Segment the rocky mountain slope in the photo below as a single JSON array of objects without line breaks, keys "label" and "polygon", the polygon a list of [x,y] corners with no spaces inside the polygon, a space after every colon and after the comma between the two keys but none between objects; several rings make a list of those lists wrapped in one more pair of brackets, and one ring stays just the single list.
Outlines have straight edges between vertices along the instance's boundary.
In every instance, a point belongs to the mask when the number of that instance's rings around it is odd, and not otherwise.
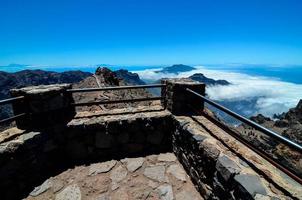
[{"label": "rocky mountain slope", "polygon": [[[137,74],[129,72],[125,70],[112,71],[107,68],[103,68],[99,67],[96,71],[95,75],[86,78],[78,83],[73,84],[73,88],[87,88],[116,86],[131,85],[135,85],[144,84],[144,82],[140,80]],[[153,95],[144,89],[128,89],[126,90],[104,91],[97,92],[81,93],[75,93],[74,96],[75,102],[85,102],[102,101],[124,99],[128,99],[148,97]],[[154,102],[149,101],[145,102],[125,103],[116,104],[100,105],[79,107],[77,111],[97,111],[115,108],[134,106],[143,105],[148,105],[159,104],[159,102]]]},{"label": "rocky mountain slope", "polygon": [[[72,83],[74,88],[81,88],[102,87],[109,86],[132,85],[138,85],[145,84],[139,77],[137,74],[129,72],[126,70],[122,70],[112,71],[106,68],[98,68],[94,74],[80,71],[69,71],[60,73],[40,70],[25,70],[14,73],[0,72],[0,99],[5,99],[10,97],[9,90],[13,88],[18,88],[35,85],[44,85],[60,83]],[[103,92],[81,93],[75,93],[74,96],[76,101],[81,102],[79,101],[86,102],[100,100],[118,99],[146,97],[151,95],[148,91],[142,89],[138,90],[129,90],[111,91]],[[116,105],[96,106],[82,107],[77,110],[90,110],[88,111],[133,105],[131,104],[118,104]],[[11,108],[8,104],[7,106],[0,106],[0,120],[11,115]],[[151,102],[140,102],[138,103],[134,103],[134,105],[149,105]]]},{"label": "rocky mountain slope", "polygon": [[130,85],[142,85],[146,84],[145,82],[141,80],[138,74],[130,72],[127,70],[121,69],[113,72],[115,73],[115,74],[117,78],[121,79],[126,83]]},{"label": "rocky mountain slope", "polygon": [[[260,148],[268,153],[274,158],[278,160],[291,169],[302,176],[302,154],[297,152],[285,145],[268,136],[267,136],[260,132],[255,130],[249,126],[242,124],[236,128],[242,136]],[[251,119],[261,125],[282,135],[288,138],[297,143],[302,144],[302,100],[300,100],[297,106],[291,109],[287,112],[281,115],[278,120],[274,120],[270,118],[264,116],[260,114],[256,116],[251,117]]]},{"label": "rocky mountain slope", "polygon": [[60,73],[48,71],[38,70],[24,70],[14,73],[9,73],[1,71],[0,72],[0,99],[8,98],[9,96],[9,90],[13,88],[19,88],[27,86],[46,84],[65,83],[75,83],[80,81],[87,77],[92,75],[91,73],[79,71],[69,71]]},{"label": "rocky mountain slope", "polygon": [[[73,88],[85,88],[130,85],[135,85],[146,84],[141,80],[137,74],[129,72],[125,70],[112,71],[107,68],[98,68],[94,74],[78,71],[73,71],[60,73],[37,70],[26,70],[15,73],[0,72],[0,99],[9,98],[9,89],[33,85],[61,83],[73,83]],[[274,157],[285,163],[292,163],[290,167],[295,170],[300,170],[302,175],[302,156],[291,150],[259,132],[245,125],[239,125],[236,129],[246,138],[264,150],[268,152]],[[286,113],[280,115],[278,120],[273,120],[260,115],[251,118],[260,124],[277,132],[299,143],[302,143],[302,99],[297,106]],[[82,93],[74,93],[75,102],[87,102],[138,98],[152,96],[149,90],[140,89],[138,90],[123,90]],[[159,101],[143,102],[116,104],[88,106],[76,108],[80,111],[87,111],[91,112],[115,108],[136,106],[141,105],[150,105],[159,104]],[[232,84],[224,80],[215,80],[207,77],[199,73],[188,77],[194,80],[206,83],[208,85],[225,85]],[[0,107],[0,119],[7,117],[10,113],[10,106]],[[177,73],[181,72],[180,65],[175,65],[162,70],[171,73]],[[182,70],[193,70],[187,67]],[[156,94],[161,94],[158,90]]]},{"label": "rocky mountain slope", "polygon": [[224,80],[216,80],[209,78],[205,76],[201,73],[196,73],[188,77],[189,78],[195,81],[203,82],[204,83],[208,86],[217,85],[229,85],[230,83],[228,81]]},{"label": "rocky mountain slope", "polygon": [[[9,90],[13,88],[19,88],[27,86],[39,85],[44,84],[67,83],[73,83],[78,82],[82,80],[87,77],[92,75],[91,73],[79,71],[69,71],[61,73],[39,70],[24,70],[14,73],[9,73],[0,71],[0,99],[5,99],[10,97]],[[0,107],[0,119],[6,118],[11,115],[12,111],[10,105],[4,105]]]},{"label": "rocky mountain slope", "polygon": [[[107,68],[98,68],[94,74],[80,71],[69,71],[60,73],[40,70],[25,70],[14,73],[0,72],[0,99],[5,99],[10,97],[9,90],[13,88],[18,88],[35,85],[43,85],[61,83],[73,83],[73,88],[83,88],[100,87],[126,85],[140,85],[147,84],[136,74],[123,69],[115,71],[112,71]],[[100,101],[116,99],[127,99],[152,96],[153,95],[160,95],[160,88],[152,88],[150,89],[109,91],[85,93],[75,93],[74,95],[76,102],[83,102]],[[81,107],[77,108],[80,111],[92,111],[131,106],[160,104],[157,100],[156,102],[141,102],[122,104],[101,105]],[[216,80],[206,77],[202,74],[197,74],[188,77],[194,80],[206,83],[208,85],[226,85],[231,83],[224,80]],[[184,65],[175,65],[165,68],[160,72],[169,73],[178,73],[195,69],[192,67]],[[0,119],[6,118],[12,115],[11,107],[9,105],[5,106],[0,106]]]},{"label": "rocky mountain slope", "polygon": [[252,120],[256,122],[285,136],[298,143],[302,144],[302,99],[301,99],[295,108],[290,109],[289,111],[279,116],[279,119],[275,120],[273,120],[260,114],[256,116],[251,117]]}]

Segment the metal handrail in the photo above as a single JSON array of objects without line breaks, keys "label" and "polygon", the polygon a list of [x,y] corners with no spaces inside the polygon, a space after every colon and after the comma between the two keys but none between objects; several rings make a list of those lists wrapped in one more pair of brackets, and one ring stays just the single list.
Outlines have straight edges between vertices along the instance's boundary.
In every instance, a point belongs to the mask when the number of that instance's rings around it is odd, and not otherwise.
[{"label": "metal handrail", "polygon": [[115,90],[132,89],[140,89],[149,88],[164,87],[167,85],[163,84],[151,84],[149,85],[144,85],[128,86],[121,86],[111,87],[95,88],[86,88],[72,89],[68,89],[67,92],[75,93],[76,92],[89,92],[102,91]]},{"label": "metal handrail", "polygon": [[11,117],[10,117],[0,120],[0,124],[9,122],[14,121],[14,120],[25,116],[26,114],[27,113],[23,113],[15,115]]},{"label": "metal handrail", "polygon": [[10,98],[8,99],[0,100],[0,105],[8,104],[16,101],[24,99],[24,96],[19,96],[17,97]]},{"label": "metal handrail", "polygon": [[[24,99],[24,96],[19,96],[17,97],[10,98],[8,99],[0,100],[0,105],[3,105],[12,103],[16,101],[19,101]],[[21,114],[17,114],[13,116],[3,119],[0,120],[0,124],[1,124],[13,121],[18,118],[22,117],[26,115],[26,113],[19,113]]]},{"label": "metal handrail", "polygon": [[188,88],[185,90],[193,94],[194,94],[199,97],[206,102],[215,107],[221,110],[235,118],[247,124],[261,132],[274,138],[285,144],[289,145],[289,146],[294,148],[300,152],[302,152],[302,146],[281,135],[262,126],[257,123],[234,112],[215,102],[192,90]]}]

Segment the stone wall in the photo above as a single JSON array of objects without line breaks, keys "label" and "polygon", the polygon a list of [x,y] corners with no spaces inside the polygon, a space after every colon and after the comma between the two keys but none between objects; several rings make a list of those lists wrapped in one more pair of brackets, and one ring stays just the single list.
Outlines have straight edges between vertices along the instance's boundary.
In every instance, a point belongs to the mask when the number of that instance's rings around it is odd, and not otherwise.
[{"label": "stone wall", "polygon": [[188,88],[200,94],[204,95],[205,93],[205,84],[191,80],[192,79],[164,79],[161,83],[166,85],[165,89],[162,90],[162,97],[164,97],[164,101],[163,99],[161,103],[165,105],[163,106],[173,114],[176,115],[187,115],[195,111],[195,110],[202,111],[204,107],[204,104],[200,98],[193,94],[192,94],[185,90],[185,88]]},{"label": "stone wall", "polygon": [[55,84],[53,85],[48,85],[32,86],[19,89],[12,89],[10,92],[13,97],[24,96],[24,100],[21,102],[13,102],[13,108],[14,114],[26,113],[27,115],[20,119],[16,120],[17,127],[21,129],[40,131],[56,127],[63,126],[75,116],[75,108],[71,105],[74,101],[71,93],[67,93],[66,90],[71,88],[71,84]]},{"label": "stone wall", "polygon": [[[223,200],[228,199],[275,199],[300,199],[298,193],[300,184],[294,185],[296,192],[289,194],[284,187],[277,189],[274,185],[278,185],[279,183],[270,182],[264,178],[261,174],[257,173],[250,165],[229,149],[220,141],[214,137],[205,129],[189,117],[174,117],[176,129],[172,137],[172,142],[173,150],[177,157],[193,180],[202,196],[206,199],[219,199]],[[279,179],[280,183],[287,181]]]},{"label": "stone wall", "polygon": [[[163,111],[158,111],[152,112],[121,115],[111,115],[81,119],[74,119],[68,123],[68,131],[64,134],[64,138],[66,151],[71,157],[87,159],[87,157],[92,158],[97,157],[106,157],[110,158],[115,157],[125,157],[123,156],[139,153],[143,153],[147,154],[157,152],[162,152],[171,150],[171,134],[174,127],[169,112]],[[73,147],[77,146],[78,151],[69,151],[68,149]]]},{"label": "stone wall", "polygon": [[174,152],[184,167],[201,194],[206,199],[275,199],[299,199],[299,193],[290,191],[286,193],[287,187],[282,190],[253,169],[247,162],[231,151],[220,141],[211,135],[201,126],[196,123],[191,117],[181,116],[174,116],[166,111],[156,111],[132,114],[116,115],[116,114],[97,117],[76,118],[70,121],[63,132],[27,132],[10,141],[0,143],[0,191],[2,199],[19,199],[29,194],[35,186],[41,183],[50,177],[54,176],[76,165],[129,157],[135,157],[163,152]]},{"label": "stone wall", "polygon": [[0,193],[2,199],[19,199],[29,193],[34,187],[48,178],[57,174],[75,165],[107,160],[117,158],[129,157],[148,154],[171,151],[171,138],[173,126],[169,112],[163,111],[125,115],[111,115],[99,117],[72,119],[62,132],[43,131],[37,132],[27,132],[10,141],[6,142],[0,144]]},{"label": "stone wall", "polygon": [[[134,157],[145,154],[173,151],[183,165],[205,199],[302,199],[301,185],[293,183],[289,178],[276,179],[274,174],[268,175],[269,164],[255,156],[244,155],[247,151],[245,146],[236,146],[234,141],[228,135],[224,141],[218,139],[219,131],[214,129],[215,134],[211,133],[202,125],[198,125],[190,111],[191,107],[199,110],[203,110],[203,103],[197,96],[192,96],[184,90],[186,86],[199,93],[204,94],[205,85],[187,80],[178,79],[163,81],[168,85],[162,94],[165,99],[163,103],[166,110],[137,112],[128,109],[128,114],[120,114],[114,111],[96,116],[94,112],[89,116],[75,115],[74,109],[70,106],[74,100],[66,91],[70,85],[57,85],[32,87],[12,91],[12,96],[25,95],[25,104],[13,105],[15,114],[26,111],[30,114],[25,118],[17,121],[17,127],[27,129],[23,135],[16,134],[13,139],[0,142],[0,191],[2,199],[18,199],[28,194],[37,185],[47,179],[75,165],[126,157]],[[243,158],[248,158],[256,162],[256,164],[247,163]],[[212,123],[208,123],[209,127],[218,127]],[[235,152],[241,152],[241,156]],[[276,169],[273,173],[279,173]]]}]

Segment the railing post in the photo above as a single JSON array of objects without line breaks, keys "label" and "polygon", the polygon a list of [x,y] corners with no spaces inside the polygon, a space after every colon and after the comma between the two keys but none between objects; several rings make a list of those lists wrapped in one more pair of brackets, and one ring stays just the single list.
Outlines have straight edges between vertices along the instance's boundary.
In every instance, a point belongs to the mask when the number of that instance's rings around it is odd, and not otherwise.
[{"label": "railing post", "polygon": [[19,89],[12,89],[10,92],[13,97],[20,96],[24,96],[24,99],[22,103],[13,103],[13,109],[14,113],[21,113],[25,112],[26,116],[22,118],[16,120],[17,127],[21,129],[30,130],[41,130],[52,129],[61,125],[68,122],[75,114],[75,109],[71,105],[73,102],[72,94],[65,91],[71,88],[71,84],[55,84],[53,85],[48,85],[32,86]]},{"label": "railing post", "polygon": [[176,115],[187,115],[191,113],[192,113],[192,109],[202,111],[204,107],[204,103],[195,95],[189,93],[184,89],[189,88],[203,95],[205,94],[205,84],[203,83],[197,82],[190,79],[164,79],[163,81],[162,79],[162,84],[166,84],[166,88],[161,90],[163,91],[161,95],[165,98],[162,101],[163,106],[172,113]]}]

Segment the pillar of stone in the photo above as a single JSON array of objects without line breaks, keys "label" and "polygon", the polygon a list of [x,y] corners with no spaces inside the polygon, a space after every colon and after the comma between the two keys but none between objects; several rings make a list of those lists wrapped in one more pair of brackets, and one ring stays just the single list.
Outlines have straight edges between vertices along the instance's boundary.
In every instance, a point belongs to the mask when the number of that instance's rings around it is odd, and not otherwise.
[{"label": "pillar of stone", "polygon": [[71,105],[73,102],[72,94],[65,91],[71,88],[71,84],[55,84],[53,85],[48,85],[32,86],[19,89],[12,89],[10,92],[13,97],[21,96],[25,97],[23,101],[19,102],[13,103],[13,110],[15,114],[26,113],[26,116],[16,120],[17,127],[21,129],[30,130],[41,130],[52,129],[63,124],[68,122],[75,114],[75,109]]},{"label": "pillar of stone", "polygon": [[197,82],[190,79],[164,79],[163,81],[162,79],[162,84],[166,84],[166,88],[162,90],[162,95],[164,99],[162,103],[166,109],[170,111],[172,114],[179,115],[184,115],[193,114],[191,113],[195,111],[193,110],[202,111],[204,107],[204,105],[202,99],[195,95],[185,90],[185,88],[188,88],[194,91],[203,95],[205,94],[205,84],[203,83]]}]

